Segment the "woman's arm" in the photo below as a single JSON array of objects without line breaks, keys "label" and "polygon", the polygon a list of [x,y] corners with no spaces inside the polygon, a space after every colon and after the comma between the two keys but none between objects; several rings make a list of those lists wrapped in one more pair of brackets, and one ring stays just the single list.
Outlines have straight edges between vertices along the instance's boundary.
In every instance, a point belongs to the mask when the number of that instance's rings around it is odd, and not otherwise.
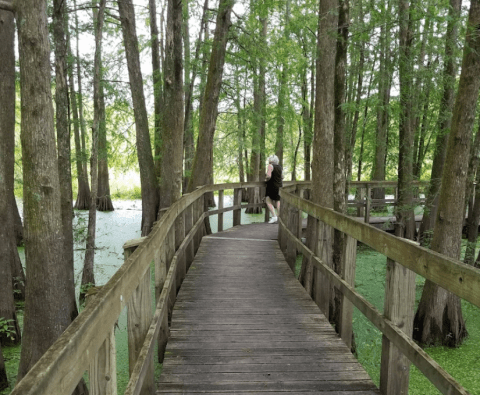
[{"label": "woman's arm", "polygon": [[273,167],[270,163],[267,168],[266,181],[267,181],[271,178],[272,170],[273,172]]}]

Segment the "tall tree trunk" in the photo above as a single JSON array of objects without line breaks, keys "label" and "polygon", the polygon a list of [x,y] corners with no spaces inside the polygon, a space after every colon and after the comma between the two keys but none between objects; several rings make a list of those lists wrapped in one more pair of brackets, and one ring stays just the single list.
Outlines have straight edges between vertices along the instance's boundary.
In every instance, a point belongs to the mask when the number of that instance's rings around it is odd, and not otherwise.
[{"label": "tall tree trunk", "polygon": [[85,168],[82,157],[83,153],[82,149],[80,133],[80,126],[79,113],[77,105],[77,95],[75,89],[73,67],[74,69],[74,64],[73,55],[71,49],[69,29],[67,23],[67,28],[66,32],[67,36],[68,66],[68,75],[69,95],[72,118],[73,118],[74,141],[75,145],[75,159],[77,174],[78,190],[74,208],[81,210],[89,208],[90,191],[87,174],[85,174]]},{"label": "tall tree trunk", "polygon": [[151,144],[148,125],[148,119],[143,88],[143,82],[140,64],[139,49],[138,41],[136,33],[135,14],[133,4],[131,0],[122,0],[118,5],[126,54],[135,121],[136,129],[136,139],[137,153],[140,172],[142,203],[142,222],[141,226],[142,236],[148,235],[151,230],[156,219],[159,205],[158,185],[156,177]]},{"label": "tall tree trunk", "polygon": [[[15,299],[24,300],[25,296],[25,276],[16,246],[23,242],[23,228],[14,194],[15,138],[15,65],[14,42],[15,31],[14,14],[9,11],[0,11],[1,18],[4,22],[0,31],[0,40],[3,44],[0,49],[0,88],[0,135],[0,170],[2,174],[0,179],[5,181],[0,186],[2,193],[0,200],[1,209],[0,214],[3,218],[0,222],[0,231],[5,237],[0,238],[3,242],[0,266],[7,263],[10,267],[10,274],[8,278],[15,292]],[[9,291],[1,289],[0,293]],[[10,236],[12,240],[8,241]]]},{"label": "tall tree trunk", "polygon": [[[253,101],[254,99],[251,126],[252,134],[252,147],[250,155],[249,176],[248,181],[256,182],[260,181],[259,177],[260,171],[261,130],[261,111],[262,113],[261,104],[261,97],[259,85],[259,77],[257,74],[257,67],[255,64],[255,74],[253,78]],[[259,188],[250,188],[248,194],[248,203],[253,204],[260,203]],[[260,207],[249,207],[245,209],[245,213],[252,214],[258,214],[262,212]]]},{"label": "tall tree trunk", "polygon": [[[301,87],[302,101],[302,114],[304,133],[304,176],[304,180],[306,181],[310,180],[310,173],[311,159],[310,154],[313,137],[312,124],[312,115],[310,111],[310,104],[308,101],[308,90],[307,71],[308,65],[302,70],[302,83]],[[312,98],[313,96],[313,90],[312,92]]]},{"label": "tall tree trunk", "polygon": [[[76,44],[76,67],[78,87],[78,94],[76,100],[78,100],[78,109],[80,129],[80,138],[78,147],[76,141],[76,152],[77,162],[79,159],[82,167],[81,171],[78,175],[79,181],[79,185],[75,207],[77,210],[88,210],[90,207],[90,190],[88,176],[88,155],[86,147],[86,125],[84,117],[83,104],[82,77],[80,62],[79,28],[77,10],[75,16]],[[76,0],[73,0],[74,8],[77,9]]]},{"label": "tall tree trunk", "polygon": [[[338,37],[336,46],[335,71],[334,87],[335,93],[335,119],[334,142],[334,177],[333,184],[334,210],[341,213],[346,213],[346,183],[345,160],[345,115],[343,109],[343,104],[345,103],[346,83],[346,72],[348,41],[349,23],[349,0],[339,0],[338,15]],[[334,233],[333,256],[333,268],[339,274],[341,274],[344,260],[345,234],[335,229]],[[332,303],[333,311],[329,318],[332,321],[339,332],[340,318],[339,314],[341,301],[341,294],[336,288],[335,290]]]},{"label": "tall tree trunk", "polygon": [[95,42],[94,69],[93,83],[94,87],[94,116],[92,128],[92,140],[91,161],[90,165],[91,169],[91,199],[88,224],[86,248],[81,285],[80,298],[83,302],[88,288],[95,285],[94,266],[96,227],[96,206],[98,186],[98,149],[99,135],[104,132],[100,130],[106,126],[102,120],[102,81],[101,61],[102,45],[102,35],[104,20],[104,15],[106,0],[100,0],[98,6],[98,10],[94,10]]},{"label": "tall tree trunk", "polygon": [[18,14],[21,97],[21,134],[23,163],[25,232],[26,238],[25,249],[27,273],[27,281],[23,337],[18,379],[21,379],[71,322],[76,313],[71,297],[74,285],[73,268],[65,264],[63,247],[64,239],[62,228],[60,186],[58,172],[58,163],[55,142],[54,118],[51,93],[50,60],[50,48],[48,36],[46,2],[37,0],[22,0],[17,3]]},{"label": "tall tree trunk", "polygon": [[[282,63],[281,67],[278,98],[277,109],[277,129],[275,145],[275,154],[279,159],[279,165],[283,168],[284,145],[285,109],[286,105],[286,100],[288,100],[287,85],[287,64],[286,60]],[[284,33],[285,41],[288,42],[289,36],[290,4],[290,0],[285,1],[285,22]]]},{"label": "tall tree trunk", "polygon": [[[53,5],[53,34],[55,46],[55,96],[56,114],[55,114],[57,138],[58,164],[58,173],[60,185],[61,213],[62,218],[64,257],[63,255],[64,264],[73,275],[74,269],[73,244],[73,229],[72,222],[73,216],[71,162],[70,135],[68,112],[68,106],[67,63],[66,64],[67,50],[65,32],[66,19],[65,4],[64,0],[54,0]],[[70,283],[70,301],[72,304],[72,309],[76,310],[75,293],[74,287]]]},{"label": "tall tree trunk", "polygon": [[[317,43],[315,106],[314,138],[313,145],[312,176],[312,186],[311,201],[327,208],[333,208],[334,204],[333,194],[334,178],[334,141],[335,119],[335,67],[338,21],[338,0],[321,0],[319,7],[319,17]],[[333,232],[322,223],[309,218],[307,229],[307,246],[315,252],[319,252],[325,263],[332,267]],[[318,271],[311,268],[306,268],[306,272],[313,272],[312,276],[305,281],[305,287],[312,292],[314,299],[321,307],[326,317],[330,318],[330,311],[332,307],[329,303],[331,292],[330,284],[326,280]],[[325,289],[322,299],[318,293],[319,289]]]},{"label": "tall tree trunk", "polygon": [[160,46],[158,26],[157,21],[156,0],[149,0],[148,4],[149,10],[150,26],[152,61],[152,78],[153,86],[154,108],[154,162],[156,177],[160,178],[160,151],[161,145],[160,141],[161,137],[161,112],[163,105],[163,100],[162,77],[160,57]]},{"label": "tall tree trunk", "polygon": [[204,2],[199,35],[196,45],[195,53],[193,63],[190,59],[189,23],[188,16],[188,2],[185,3],[184,15],[185,32],[184,30],[185,62],[185,109],[184,132],[184,144],[185,156],[184,160],[185,174],[183,182],[183,190],[186,191],[188,187],[188,183],[190,178],[195,154],[195,148],[193,124],[193,98],[194,86],[197,75],[197,71],[201,52],[200,50],[203,43],[202,38],[207,25],[208,0],[205,0]]},{"label": "tall tree trunk", "polygon": [[9,384],[8,381],[8,377],[7,377],[5,364],[1,347],[0,345],[0,391],[4,389],[8,388]]},{"label": "tall tree trunk", "polygon": [[[449,137],[445,167],[448,171],[443,173],[441,190],[439,200],[437,217],[431,246],[432,250],[456,259],[460,258],[462,228],[464,216],[465,188],[472,130],[480,86],[480,36],[477,31],[480,24],[480,0],[471,0],[464,50],[458,91],[453,111],[451,129]],[[432,282],[427,281],[419,304],[414,326],[416,333],[415,337],[423,344],[433,344],[440,343],[447,346],[455,347],[461,344],[467,333],[462,315],[460,299]]]},{"label": "tall tree trunk", "polygon": [[[12,269],[15,259],[19,259],[14,232],[14,223],[13,210],[11,209],[14,186],[15,102],[15,65],[14,42],[15,31],[14,14],[9,11],[0,10],[0,20],[2,24],[0,31],[0,60],[0,93],[0,181],[0,229],[0,318],[7,320],[12,320],[8,325],[13,332],[13,336],[9,336],[5,333],[0,333],[0,344],[20,344],[21,334],[16,315],[13,290],[13,282]],[[1,365],[0,367],[0,389],[2,385]]]},{"label": "tall tree trunk", "polygon": [[161,170],[160,189],[161,193],[160,202],[160,208],[168,207],[181,197],[183,173],[183,142],[184,120],[184,110],[182,48],[182,3],[174,0],[168,0],[166,37],[164,79],[164,110],[162,118],[162,129]]},{"label": "tall tree trunk", "polygon": [[[348,139],[347,137],[348,144],[346,144],[345,158],[346,176],[346,192],[348,197],[349,184],[352,176],[353,158],[354,146],[355,148],[358,124],[360,113],[360,107],[362,98],[363,84],[363,79],[365,60],[365,40],[362,40],[360,45],[359,54],[358,70],[355,106],[355,110]],[[358,6],[360,11],[359,18],[361,24],[363,21],[363,8],[362,1],[360,0]]]},{"label": "tall tree trunk", "polygon": [[221,0],[219,6],[214,37],[214,45],[212,49],[208,73],[203,102],[201,109],[199,124],[199,137],[192,170],[192,175],[189,181],[188,188],[188,192],[192,191],[198,186],[210,183],[213,170],[213,141],[215,130],[215,126],[218,113],[218,105],[220,90],[222,82],[228,31],[231,24],[230,19],[231,12],[234,4],[234,0]]},{"label": "tall tree trunk", "polygon": [[110,192],[109,178],[108,155],[107,130],[106,125],[105,97],[104,95],[103,68],[100,58],[100,69],[99,92],[99,117],[98,140],[98,153],[97,151],[98,159],[98,179],[96,205],[98,211],[114,211],[113,203],[112,202]]},{"label": "tall tree trunk", "polygon": [[[266,172],[265,165],[266,161],[265,154],[266,147],[265,143],[266,135],[266,60],[264,54],[268,52],[267,41],[268,13],[267,9],[266,15],[262,15],[260,19],[262,27],[260,37],[262,50],[259,59],[259,82],[260,104],[260,140],[260,152],[259,173],[258,180],[265,180],[266,176]],[[265,189],[261,188],[259,191],[260,200],[265,199]],[[260,213],[263,211],[260,208]]]},{"label": "tall tree trunk", "polygon": [[398,200],[395,208],[396,214],[395,234],[400,237],[404,237],[410,239],[414,239],[415,227],[415,223],[414,214],[412,206],[413,202],[413,191],[412,187],[413,175],[413,145],[414,141],[413,118],[413,114],[411,100],[413,85],[412,77],[413,72],[412,47],[413,36],[412,25],[412,10],[408,0],[399,0],[399,19],[400,23],[399,36],[399,50],[400,54],[399,61],[400,101],[399,140],[398,177]]},{"label": "tall tree trunk", "polygon": [[[392,63],[390,51],[391,51],[391,32],[386,20],[381,24],[380,41],[380,62],[378,95],[376,135],[375,146],[375,154],[372,172],[372,180],[384,181],[386,176],[387,133],[388,133],[390,95],[392,79]],[[372,197],[375,199],[385,199],[385,188],[374,188],[372,191]],[[391,14],[391,0],[385,0],[383,4],[385,15]]]},{"label": "tall tree trunk", "polygon": [[436,138],[435,147],[430,183],[426,197],[423,216],[419,230],[418,239],[422,246],[429,246],[430,244],[436,217],[438,198],[444,166],[449,132],[451,127],[451,116],[453,109],[455,96],[456,62],[456,58],[455,54],[457,50],[458,27],[462,0],[450,0],[449,15],[445,45],[445,61],[443,73],[443,91],[438,119],[438,130]]}]

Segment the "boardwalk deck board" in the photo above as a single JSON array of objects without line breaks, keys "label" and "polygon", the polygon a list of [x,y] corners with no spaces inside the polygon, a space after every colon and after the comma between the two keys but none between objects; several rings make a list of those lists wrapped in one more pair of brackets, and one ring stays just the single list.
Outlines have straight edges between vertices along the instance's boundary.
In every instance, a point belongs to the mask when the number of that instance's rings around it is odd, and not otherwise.
[{"label": "boardwalk deck board", "polygon": [[277,225],[256,224],[247,226],[239,226],[203,239],[200,248],[181,288],[173,311],[171,331],[158,387],[158,394],[171,393],[304,393],[320,393],[326,395],[368,395],[380,394],[369,377],[292,274],[276,242]]}]

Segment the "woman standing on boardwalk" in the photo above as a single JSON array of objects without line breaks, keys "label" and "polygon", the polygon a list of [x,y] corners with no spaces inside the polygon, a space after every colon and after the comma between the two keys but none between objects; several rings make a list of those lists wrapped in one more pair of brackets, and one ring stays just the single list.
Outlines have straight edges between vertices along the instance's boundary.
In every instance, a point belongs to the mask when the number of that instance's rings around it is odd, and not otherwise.
[{"label": "woman standing on boardwalk", "polygon": [[[268,208],[272,215],[272,217],[269,222],[272,224],[277,222],[280,208],[280,203],[279,188],[282,187],[282,181],[283,177],[282,172],[282,168],[279,164],[279,158],[275,155],[273,155],[268,158],[269,165],[268,163],[266,178],[266,203]],[[274,201],[276,206],[277,214],[275,214]]]}]

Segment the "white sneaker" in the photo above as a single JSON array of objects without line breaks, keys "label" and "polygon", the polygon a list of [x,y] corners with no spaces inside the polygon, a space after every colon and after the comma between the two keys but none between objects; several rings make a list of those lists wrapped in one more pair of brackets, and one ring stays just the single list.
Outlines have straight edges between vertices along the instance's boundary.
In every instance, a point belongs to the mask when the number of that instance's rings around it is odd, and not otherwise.
[{"label": "white sneaker", "polygon": [[271,224],[277,223],[278,218],[276,217],[272,217],[269,221],[268,223]]}]

